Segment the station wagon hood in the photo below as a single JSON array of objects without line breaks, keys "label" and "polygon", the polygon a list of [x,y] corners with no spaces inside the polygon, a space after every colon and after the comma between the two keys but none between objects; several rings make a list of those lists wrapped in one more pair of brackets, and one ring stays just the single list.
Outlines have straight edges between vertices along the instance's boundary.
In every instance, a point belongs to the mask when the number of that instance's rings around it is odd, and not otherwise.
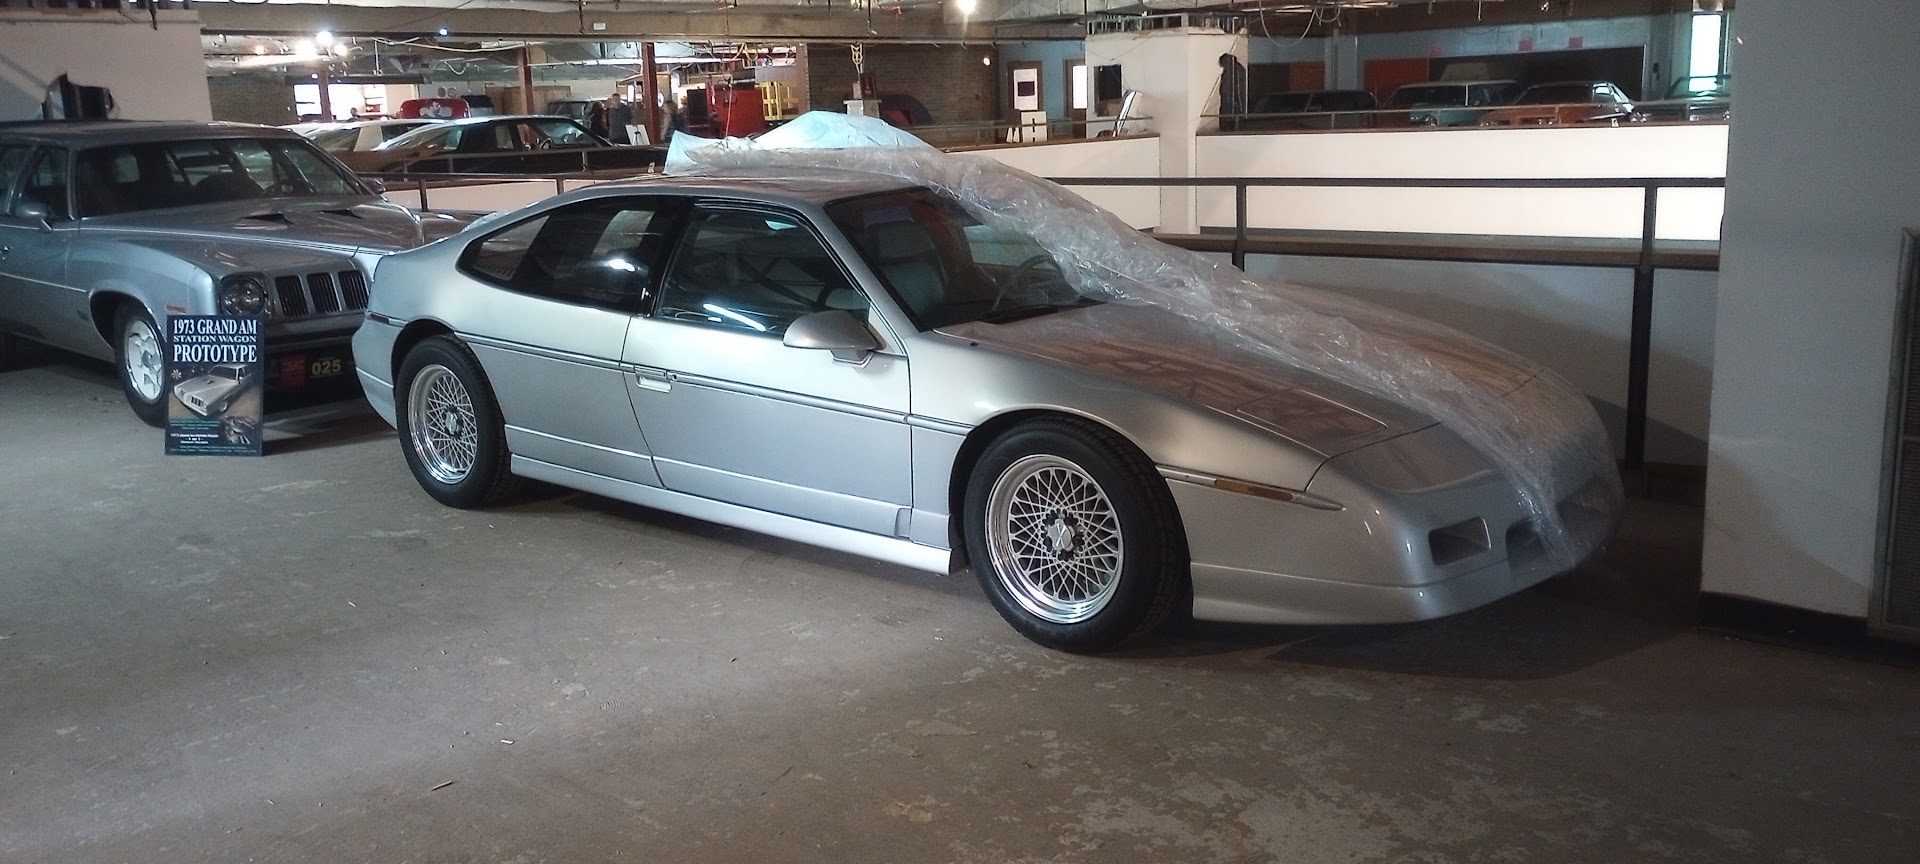
[{"label": "station wagon hood", "polygon": [[[131,235],[150,235],[171,240],[255,240],[276,245],[306,246],[344,252],[365,251],[390,252],[413,248],[433,239],[419,216],[402,206],[365,197],[329,199],[259,199],[90,218],[84,222],[88,230],[108,230]],[[452,233],[458,224],[439,234]]]},{"label": "station wagon hood", "polygon": [[[1410,407],[1300,368],[1248,347],[1244,342],[1155,307],[1105,304],[1002,324],[970,323],[945,328],[941,331],[987,348],[1068,367],[1118,384],[1234,417],[1329,457],[1434,425],[1435,420]],[[1532,377],[1531,371],[1424,334],[1392,333],[1417,347],[1443,349],[1429,352],[1434,361],[1465,379],[1505,395]]]}]

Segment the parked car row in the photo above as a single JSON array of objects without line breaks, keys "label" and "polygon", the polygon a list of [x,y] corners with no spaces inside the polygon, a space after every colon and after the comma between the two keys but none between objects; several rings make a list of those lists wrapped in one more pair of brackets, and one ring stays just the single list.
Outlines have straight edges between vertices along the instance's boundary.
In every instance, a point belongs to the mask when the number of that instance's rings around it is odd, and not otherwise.
[{"label": "parked car row", "polygon": [[1552,82],[1523,87],[1511,80],[1426,82],[1398,87],[1385,103],[1377,105],[1369,90],[1311,90],[1268,94],[1256,102],[1251,115],[1222,122],[1229,131],[1322,128],[1363,128],[1420,126],[1526,126],[1724,120],[1729,116],[1730,92],[1728,75],[1677,80],[1663,101],[1635,103],[1613,82],[1593,80]]},{"label": "parked car row", "polygon": [[616,145],[569,117],[541,115],[485,115],[449,120],[388,119],[294,125],[286,127],[305,136],[358,171],[370,174],[435,173],[498,174],[507,173],[544,173],[653,167],[664,161],[665,148]]},{"label": "parked car row", "polygon": [[[1490,416],[1450,415],[1392,388],[1369,388],[1232,339],[1165,308],[1124,303],[1080,284],[1089,241],[1111,251],[1100,260],[1150,260],[1158,246],[1083,202],[1061,200],[1021,218],[1078,212],[1077,247],[959,197],[952,183],[840,170],[727,170],[599,184],[471,224],[430,220],[381,201],[339,163],[289,131],[226,125],[96,122],[0,126],[0,332],[114,361],[134,413],[156,423],[168,315],[221,312],[267,319],[269,388],[323,353],[342,358],[378,414],[396,427],[406,463],[424,492],[450,507],[488,506],[529,478],[936,572],[969,562],[995,609],[1024,636],[1060,650],[1103,651],[1185,609],[1204,619],[1325,624],[1416,620],[1454,613],[1523,589],[1597,552],[1618,516],[1617,487],[1598,422],[1584,398],[1543,370],[1436,326],[1342,306],[1340,322],[1378,358],[1410,351]],[[1510,471],[1476,429],[1533,430],[1527,452],[1554,454],[1551,463]],[[188,389],[217,401],[233,382],[209,379]],[[994,189],[1036,181],[1007,173]]]}]

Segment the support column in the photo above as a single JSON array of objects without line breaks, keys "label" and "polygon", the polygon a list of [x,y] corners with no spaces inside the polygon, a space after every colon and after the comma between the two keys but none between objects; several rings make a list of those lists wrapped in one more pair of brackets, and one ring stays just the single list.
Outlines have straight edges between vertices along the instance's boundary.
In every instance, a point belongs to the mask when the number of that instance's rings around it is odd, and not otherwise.
[{"label": "support column", "polygon": [[[1115,64],[1121,65],[1123,89],[1138,91],[1143,97],[1135,115],[1152,118],[1145,123],[1158,135],[1160,144],[1159,177],[1234,176],[1234,166],[1205,166],[1195,164],[1197,132],[1218,129],[1217,115],[1220,106],[1221,54],[1231,54],[1244,64],[1247,57],[1247,37],[1211,29],[1185,28],[1089,36],[1085,43],[1086,64],[1091,68]],[[1192,187],[1164,187],[1161,191],[1161,214],[1156,229],[1168,233],[1198,233],[1198,197]],[[1140,166],[1139,174],[1151,174],[1154,166]]]},{"label": "support column", "polygon": [[518,113],[527,114],[537,113],[542,106],[535,107],[535,100],[532,69],[530,58],[530,49],[524,45],[517,50],[519,85],[522,103]]},{"label": "support column", "polygon": [[318,103],[322,122],[330,122],[334,120],[330,92],[331,81],[326,63],[321,63],[315,76],[318,86]]},{"label": "support column", "polygon": [[656,53],[655,42],[642,42],[642,97],[645,103],[645,109],[640,121],[647,131],[649,143],[658,144],[663,143],[665,131],[659,121],[659,91],[657,77]]}]

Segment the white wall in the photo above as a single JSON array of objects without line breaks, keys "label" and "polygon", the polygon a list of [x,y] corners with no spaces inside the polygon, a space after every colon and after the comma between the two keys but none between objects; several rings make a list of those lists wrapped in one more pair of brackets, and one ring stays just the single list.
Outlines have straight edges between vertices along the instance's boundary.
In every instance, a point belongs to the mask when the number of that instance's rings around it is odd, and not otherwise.
[{"label": "white wall", "polygon": [[[1629,127],[1484,129],[1478,128],[1202,136],[1197,141],[1196,176],[1296,177],[1549,178],[1724,177],[1727,124],[1689,124]],[[1545,190],[1290,188],[1250,189],[1249,204],[1252,227],[1312,230],[1392,231],[1489,235],[1639,238],[1642,224],[1642,194],[1635,189]],[[1719,238],[1723,192],[1717,189],[1674,189],[1660,192],[1657,236],[1666,239],[1710,240]],[[1202,226],[1231,227],[1235,221],[1232,189],[1201,191],[1198,216]]]},{"label": "white wall", "polygon": [[212,120],[197,12],[161,11],[157,30],[144,12],[123,14],[106,10],[47,10],[0,7],[0,121],[39,118],[47,86],[63,73],[75,84],[109,87],[118,107],[116,116],[127,119]]},{"label": "white wall", "polygon": [[[1116,139],[1099,139],[1051,144],[993,148],[973,152],[1041,177],[1138,177],[1158,163],[1161,143],[1155,136]],[[1074,191],[1090,201],[1113,212],[1135,228],[1151,228],[1158,224],[1160,216],[1160,191],[1153,187],[1078,187]]]},{"label": "white wall", "polygon": [[1738,37],[1740,87],[1731,141],[1713,387],[1703,575],[1703,589],[1851,616],[1868,615],[1884,475],[1883,451],[1903,228],[1920,227],[1920,150],[1920,63],[1915,62],[1912,35],[1920,30],[1920,3],[1824,3],[1816,15],[1798,3],[1743,3],[1732,18]]},{"label": "white wall", "polygon": [[[1245,63],[1247,38],[1193,27],[1128,33],[1100,34],[1086,39],[1086,57],[1089,68],[1113,64],[1121,65],[1123,87],[1143,94],[1142,114],[1153,118],[1153,129],[1161,136],[1157,176],[1176,177],[1194,176],[1196,131],[1217,127],[1217,121],[1201,116],[1218,113],[1219,56],[1230,53]],[[1197,228],[1193,190],[1171,187],[1161,194],[1161,214],[1156,223],[1163,231],[1192,234]],[[1146,164],[1134,168],[1139,175],[1154,176]]]}]

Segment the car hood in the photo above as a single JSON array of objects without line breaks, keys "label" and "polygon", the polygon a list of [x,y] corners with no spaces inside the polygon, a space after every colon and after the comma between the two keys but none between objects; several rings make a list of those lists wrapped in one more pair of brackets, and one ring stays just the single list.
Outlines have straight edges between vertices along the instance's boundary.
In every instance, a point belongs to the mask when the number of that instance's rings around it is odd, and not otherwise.
[{"label": "car hood", "polygon": [[413,248],[452,231],[434,232],[431,224],[403,206],[364,196],[333,198],[269,199],[220,203],[90,218],[85,223],[89,229],[108,229],[127,235],[150,235],[171,240],[250,240],[274,244],[323,248],[345,252],[364,251],[390,252]]},{"label": "car hood", "polygon": [[[1231,336],[1156,307],[1105,304],[1002,324],[974,322],[942,328],[940,332],[992,349],[1067,367],[1112,382],[1223,414],[1266,430],[1329,457],[1432,425],[1435,420],[1395,401],[1297,367]],[[1470,383],[1505,396],[1535,375],[1524,363],[1432,324],[1365,319],[1363,308],[1340,309],[1337,299],[1328,313],[1350,312],[1352,319],[1371,332],[1420,348],[1437,364]]]},{"label": "car hood", "polygon": [[183,382],[175,387],[175,393],[184,397],[219,392],[239,386],[241,382],[209,375],[203,375]]}]

